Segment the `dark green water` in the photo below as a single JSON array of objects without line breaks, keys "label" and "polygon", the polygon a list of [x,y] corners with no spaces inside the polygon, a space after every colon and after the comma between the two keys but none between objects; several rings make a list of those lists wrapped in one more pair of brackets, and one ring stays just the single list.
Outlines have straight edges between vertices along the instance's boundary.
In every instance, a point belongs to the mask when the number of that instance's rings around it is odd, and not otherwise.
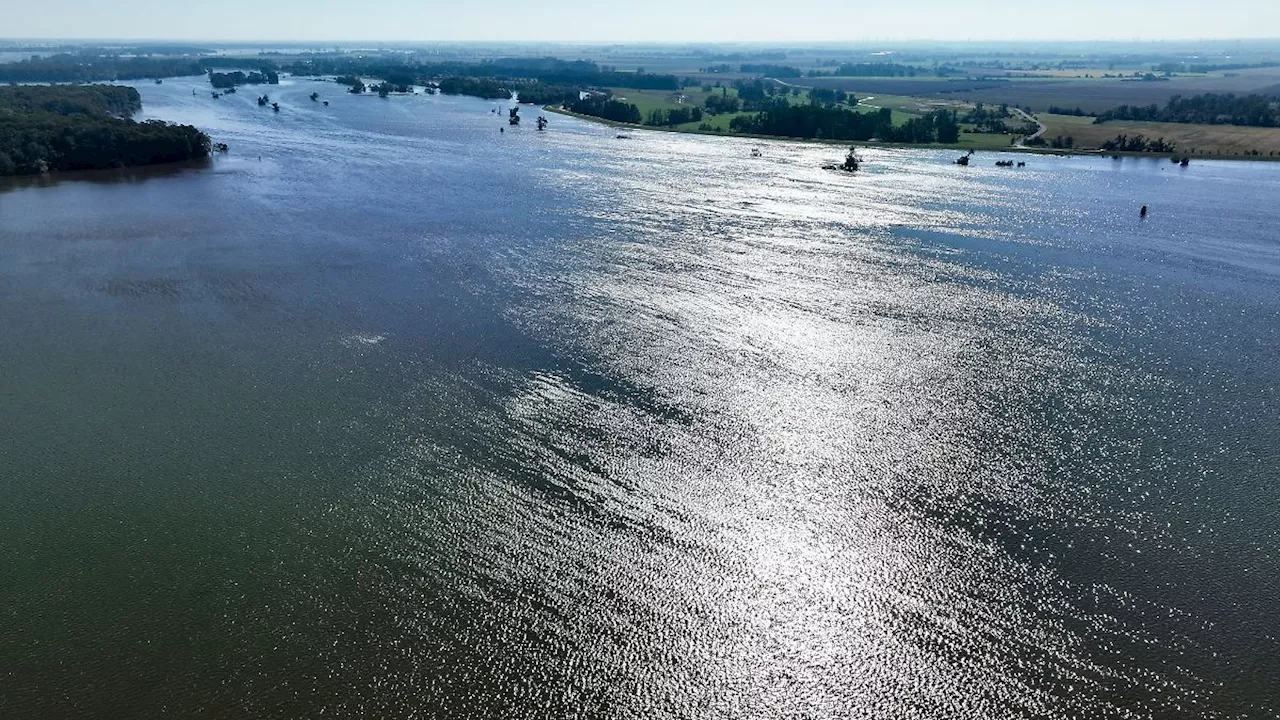
[{"label": "dark green water", "polygon": [[199,124],[233,149],[206,167],[13,185],[0,192],[0,718],[1270,718],[1280,712],[1277,403],[1280,297],[1280,165],[1033,157],[1024,170],[953,166],[953,152],[866,150],[867,170],[853,178],[820,170],[840,149],[643,133],[623,142],[608,129],[552,115],[551,130],[499,132],[492,104],[464,98],[356,98],[302,79],[270,90],[282,113],[258,109],[251,91],[214,101],[194,79],[139,87],[153,116]]}]

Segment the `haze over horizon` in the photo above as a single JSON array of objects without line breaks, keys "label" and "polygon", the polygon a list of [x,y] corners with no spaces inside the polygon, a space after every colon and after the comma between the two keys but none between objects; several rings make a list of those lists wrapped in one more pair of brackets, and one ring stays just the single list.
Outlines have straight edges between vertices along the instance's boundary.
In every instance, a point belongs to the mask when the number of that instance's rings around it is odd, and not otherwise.
[{"label": "haze over horizon", "polygon": [[1258,29],[1280,26],[1280,2],[1265,7],[1251,0],[1220,0],[1209,13],[1197,0],[1087,0],[1069,5],[1040,3],[1015,10],[1006,3],[983,0],[960,4],[931,0],[912,0],[881,8],[829,0],[798,0],[783,7],[760,2],[692,4],[667,0],[606,10],[584,0],[555,0],[534,5],[503,0],[463,7],[437,2],[415,3],[408,0],[373,0],[361,4],[280,0],[267,4],[242,0],[228,0],[211,13],[160,0],[125,0],[107,5],[85,0],[28,5],[9,14],[4,36],[17,39],[140,39],[210,41],[348,42],[371,38],[384,41],[619,42],[888,42],[922,40],[955,41],[1122,41],[1262,39]]}]

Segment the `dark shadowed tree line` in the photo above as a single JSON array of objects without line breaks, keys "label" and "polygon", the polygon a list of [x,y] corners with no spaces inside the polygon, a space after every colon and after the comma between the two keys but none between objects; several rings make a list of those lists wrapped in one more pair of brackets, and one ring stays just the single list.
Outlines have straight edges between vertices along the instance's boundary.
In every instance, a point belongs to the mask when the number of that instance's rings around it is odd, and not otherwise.
[{"label": "dark shadowed tree line", "polygon": [[896,63],[859,62],[841,63],[832,71],[811,70],[807,73],[808,77],[836,76],[843,77],[910,77],[936,75],[943,76],[958,72],[947,68],[936,68],[932,70],[918,66]]},{"label": "dark shadowed tree line", "polygon": [[0,82],[86,82],[108,80],[128,80],[196,75],[204,74],[205,69],[199,61],[188,58],[100,57],[66,54],[60,54],[41,58],[33,58],[14,63],[0,63]]},{"label": "dark shadowed tree line", "polygon": [[1090,115],[1079,107],[1074,108],[1052,105],[1048,107],[1047,112],[1051,114],[1082,117]]},{"label": "dark shadowed tree line", "polygon": [[1187,97],[1175,95],[1162,107],[1156,105],[1142,106],[1124,105],[1100,114],[1094,122],[1103,123],[1111,120],[1144,121],[1202,124],[1226,124],[1259,127],[1280,127],[1280,104],[1275,97],[1254,94],[1239,96],[1232,94],[1217,94],[1209,93]]},{"label": "dark shadowed tree line", "polygon": [[616,122],[636,124],[640,124],[642,120],[641,112],[635,104],[620,101],[606,95],[592,94],[569,105],[570,110],[576,113],[597,117]]},{"label": "dark shadowed tree line", "polygon": [[803,72],[798,68],[783,65],[773,64],[750,63],[740,65],[740,72],[744,74],[756,74],[776,78],[798,78],[803,76]]}]

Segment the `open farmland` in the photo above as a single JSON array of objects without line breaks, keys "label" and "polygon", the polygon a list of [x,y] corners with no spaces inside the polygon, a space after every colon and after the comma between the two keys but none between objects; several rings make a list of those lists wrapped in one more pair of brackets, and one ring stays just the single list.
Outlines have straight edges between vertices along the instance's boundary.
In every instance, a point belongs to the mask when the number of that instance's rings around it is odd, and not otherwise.
[{"label": "open farmland", "polygon": [[833,77],[819,77],[788,80],[792,83],[808,87],[833,88],[855,93],[860,95],[877,94],[915,96],[957,93],[961,91],[974,91],[988,89],[998,89],[1013,83],[1003,79],[991,80],[920,78]]},{"label": "open farmland", "polygon": [[1194,95],[1204,93],[1227,93],[1280,92],[1280,68],[1266,68],[1229,74],[1175,77],[1167,81],[1144,82],[1109,79],[1091,79],[1006,82],[993,87],[969,89],[959,88],[952,92],[937,91],[930,94],[992,104],[1003,103],[1031,107],[1033,111],[1045,111],[1049,106],[1079,107],[1087,112],[1100,112],[1125,104],[1135,105],[1164,104],[1174,95]]}]

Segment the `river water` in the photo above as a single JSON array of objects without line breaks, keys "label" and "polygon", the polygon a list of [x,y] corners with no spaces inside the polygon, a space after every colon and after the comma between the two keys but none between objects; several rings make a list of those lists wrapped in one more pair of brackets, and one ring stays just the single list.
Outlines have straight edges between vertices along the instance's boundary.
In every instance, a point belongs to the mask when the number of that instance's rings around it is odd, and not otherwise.
[{"label": "river water", "polygon": [[526,125],[500,134],[496,104],[462,97],[355,97],[303,78],[266,88],[282,112],[257,107],[254,87],[215,101],[198,77],[140,85],[147,115],[199,125],[232,149],[205,166],[8,184],[0,206],[0,718],[1266,718],[1280,712],[1279,408],[1280,164],[1029,157],[1026,169],[995,169],[991,153],[960,169],[952,152],[870,149],[856,177],[821,170],[841,148],[615,130],[555,115],[545,133]]}]

